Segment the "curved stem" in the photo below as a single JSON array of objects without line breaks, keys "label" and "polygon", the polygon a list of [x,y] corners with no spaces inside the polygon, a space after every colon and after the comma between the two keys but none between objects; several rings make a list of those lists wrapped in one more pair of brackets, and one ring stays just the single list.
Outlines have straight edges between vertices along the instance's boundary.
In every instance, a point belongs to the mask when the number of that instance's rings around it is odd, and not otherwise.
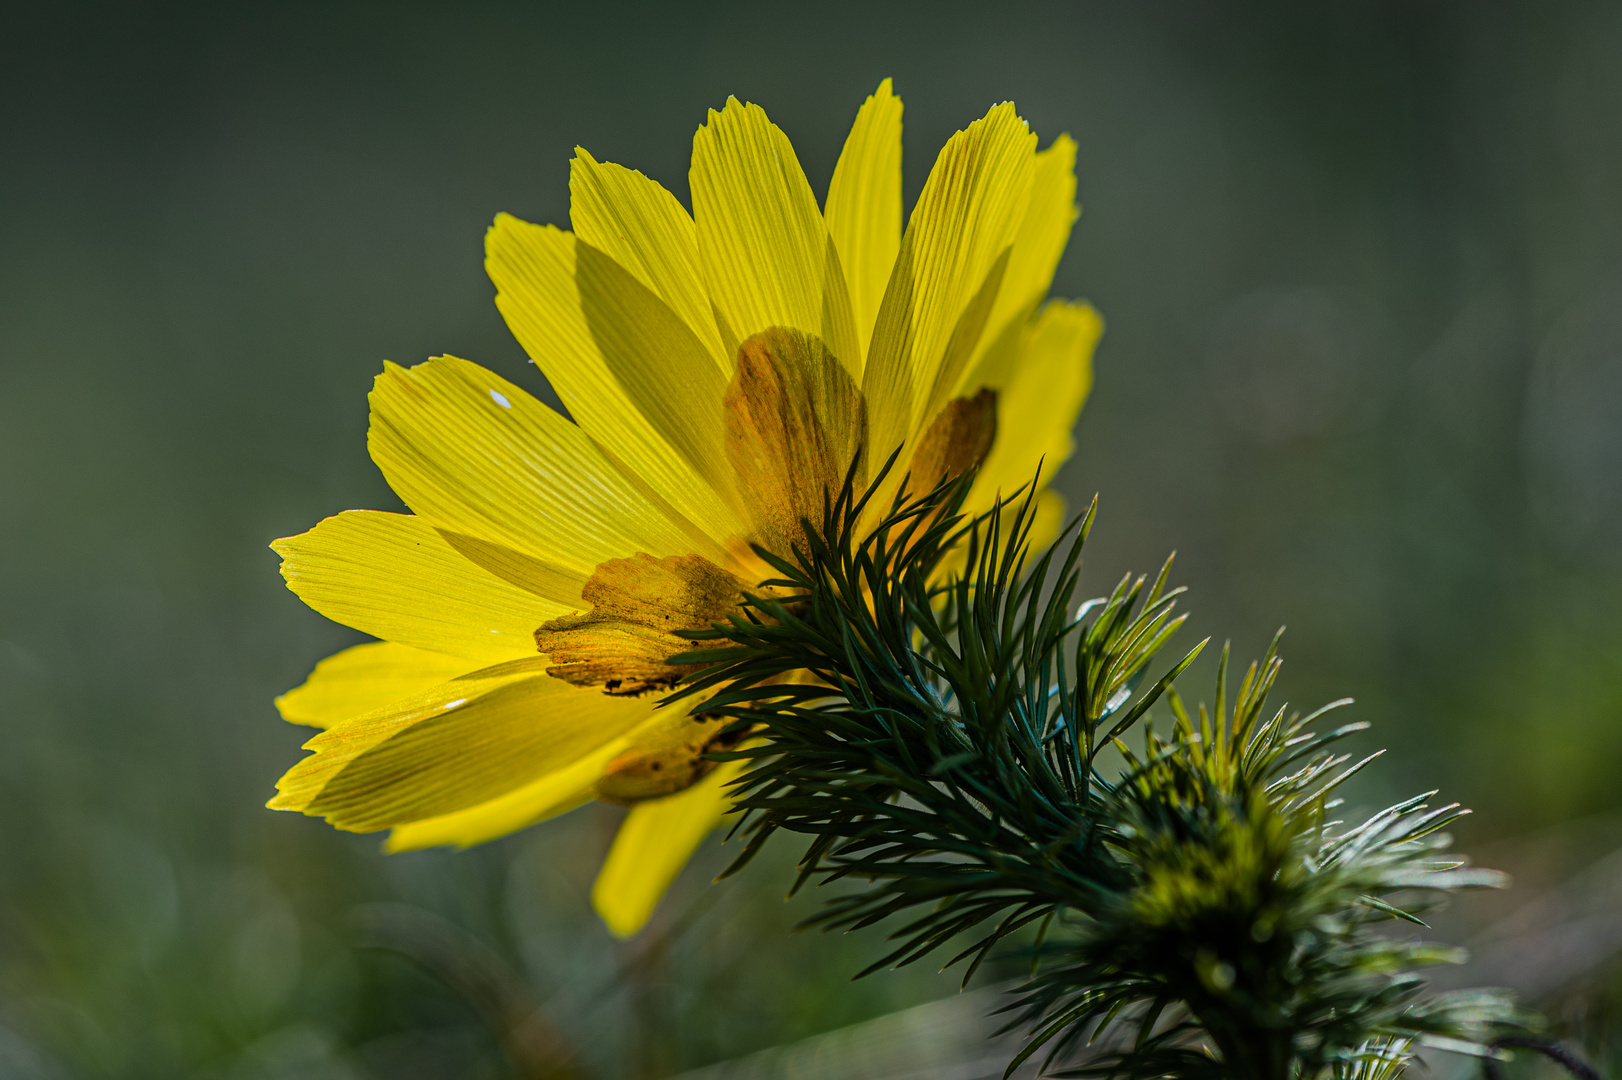
[{"label": "curved stem", "polygon": [[[1603,1080],[1599,1072],[1580,1057],[1557,1042],[1530,1036],[1512,1035],[1497,1039],[1491,1045],[1491,1049],[1508,1048],[1521,1048],[1534,1050],[1556,1062],[1579,1080]],[[1483,1058],[1483,1071],[1489,1080],[1503,1080],[1501,1063],[1494,1057]]]}]

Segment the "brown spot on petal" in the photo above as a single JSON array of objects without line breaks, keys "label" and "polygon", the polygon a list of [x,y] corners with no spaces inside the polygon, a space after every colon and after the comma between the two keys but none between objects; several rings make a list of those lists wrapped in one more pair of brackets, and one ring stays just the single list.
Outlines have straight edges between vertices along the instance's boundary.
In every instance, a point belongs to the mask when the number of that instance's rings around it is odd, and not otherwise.
[{"label": "brown spot on petal", "polygon": [[582,591],[582,598],[594,605],[590,612],[572,614],[547,622],[535,632],[536,646],[554,662],[547,673],[578,686],[600,686],[609,694],[630,695],[671,688],[698,668],[668,663],[671,656],[694,649],[694,644],[672,631],[706,629],[737,608],[745,585],[734,575],[697,555],[658,558],[643,552],[629,558],[608,561],[598,566]]},{"label": "brown spot on petal", "polygon": [[625,804],[670,795],[689,787],[711,771],[717,763],[703,758],[704,754],[736,745],[746,734],[741,730],[725,733],[726,719],[674,716],[669,720],[655,725],[637,736],[631,747],[608,764],[595,789],[596,796],[603,801]]},{"label": "brown spot on petal", "polygon": [[979,465],[990,451],[996,434],[996,393],[989,389],[983,389],[971,398],[955,398],[948,402],[920,439],[909,466],[910,477],[908,491],[916,496],[928,493],[943,480],[960,474]]},{"label": "brown spot on petal", "polygon": [[[750,515],[755,541],[783,556],[804,543],[803,519],[820,529],[825,495],[837,496],[852,462],[866,440],[867,418],[864,398],[844,367],[816,336],[777,326],[754,335],[741,344],[735,373],[724,398],[727,453],[737,479],[737,490]],[[863,490],[863,476],[856,477],[857,490]]]}]

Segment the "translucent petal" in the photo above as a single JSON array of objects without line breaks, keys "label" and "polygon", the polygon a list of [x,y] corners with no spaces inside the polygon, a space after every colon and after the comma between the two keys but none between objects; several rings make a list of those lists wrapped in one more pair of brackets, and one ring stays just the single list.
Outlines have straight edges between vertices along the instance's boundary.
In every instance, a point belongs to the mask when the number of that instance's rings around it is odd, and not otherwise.
[{"label": "translucent petal", "polygon": [[590,800],[604,767],[628,746],[626,738],[618,738],[560,769],[513,791],[472,808],[395,827],[385,845],[386,851],[395,852],[450,845],[463,848],[492,840],[580,806]]},{"label": "translucent petal", "polygon": [[588,575],[600,562],[642,550],[682,550],[692,543],[665,510],[625,478],[580,429],[513,384],[478,365],[443,356],[406,370],[390,363],[374,384],[368,448],[393,489],[415,512],[440,528],[500,544],[551,564],[568,573]]},{"label": "translucent petal", "polygon": [[728,475],[716,455],[720,389],[726,378],[694,332],[642,282],[607,255],[555,227],[531,225],[503,213],[486,236],[486,270],[498,289],[497,304],[517,340],[547,377],[572,416],[605,454],[664,506],[701,548],[736,532],[741,526],[729,498]]},{"label": "translucent petal", "polygon": [[998,393],[998,427],[996,439],[971,492],[970,507],[988,507],[1000,489],[1005,495],[1030,482],[1041,462],[1044,483],[1051,479],[1073,450],[1073,427],[1092,383],[1091,357],[1103,324],[1095,310],[1086,304],[1053,301],[1022,330],[1012,372],[1005,387]]},{"label": "translucent petal", "polygon": [[819,336],[857,378],[860,374],[860,357],[847,288],[837,251],[789,141],[759,107],[729,99],[722,112],[710,111],[708,122],[695,134],[690,179],[698,244],[707,284],[720,320],[723,341],[732,353],[744,339],[773,327],[787,327]]},{"label": "translucent petal", "polygon": [[271,546],[283,557],[282,573],[290,589],[310,606],[335,621],[392,642],[488,663],[535,654],[533,631],[544,622],[576,607],[584,576],[574,579],[573,598],[563,604],[507,582],[468,560],[420,517],[359,509],[329,517],[305,533],[275,541]]},{"label": "translucent petal", "polygon": [[576,237],[614,260],[661,300],[693,332],[725,377],[731,374],[732,356],[722,345],[702,273],[692,218],[669,191],[643,174],[612,163],[600,163],[579,147],[570,169],[570,219]]},{"label": "translucent petal", "polygon": [[284,720],[292,723],[324,728],[418,694],[470,671],[469,660],[388,642],[375,642],[355,646],[321,660],[304,683],[274,700]]},{"label": "translucent petal", "polygon": [[[721,403],[728,379],[706,354],[698,339],[659,299],[611,258],[583,242],[577,244],[577,281],[583,311],[607,365],[632,404],[697,476],[688,489],[660,495],[687,515],[693,515],[709,537],[721,539],[736,533],[731,475],[725,460]],[[639,474],[666,466],[639,460],[633,466]]]},{"label": "translucent petal", "polygon": [[984,387],[1000,389],[1007,377],[1006,364],[997,364],[991,354],[1000,352],[1003,358],[1011,357],[1013,349],[997,349],[999,339],[1015,337],[1047,296],[1053,277],[1078,217],[1075,170],[1076,144],[1064,134],[1036,156],[1029,204],[1014,243],[1004,277],[976,355],[958,383],[957,393],[962,396]]},{"label": "translucent petal", "polygon": [[334,826],[354,831],[370,831],[453,814],[501,797],[575,764],[646,721],[651,704],[575,688],[542,674],[546,659],[535,657],[473,672],[387,708],[334,726],[305,744],[314,754],[295,765],[278,783],[279,795],[268,805],[323,816]]},{"label": "translucent petal", "polygon": [[1031,184],[1035,137],[1007,102],[952,137],[941,151],[910,218],[874,330],[863,385],[871,411],[873,459],[881,460],[928,421],[947,399],[979,341],[1009,259],[1010,249],[1025,214]]},{"label": "translucent petal", "polygon": [[[832,176],[825,211],[826,224],[838,251],[851,298],[852,313],[859,344],[865,357],[879,309],[900,248],[902,217],[902,102],[891,91],[891,80],[886,78],[860,109]],[[860,368],[851,369],[859,376]]]}]

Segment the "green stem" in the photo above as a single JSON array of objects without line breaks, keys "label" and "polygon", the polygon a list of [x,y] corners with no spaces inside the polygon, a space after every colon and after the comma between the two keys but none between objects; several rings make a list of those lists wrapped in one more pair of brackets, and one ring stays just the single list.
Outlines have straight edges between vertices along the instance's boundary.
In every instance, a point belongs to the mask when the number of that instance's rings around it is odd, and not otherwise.
[{"label": "green stem", "polygon": [[1196,1010],[1196,1015],[1219,1048],[1232,1080],[1292,1080],[1294,1070],[1292,1039],[1287,1031],[1263,1028],[1243,1021],[1220,1009]]}]

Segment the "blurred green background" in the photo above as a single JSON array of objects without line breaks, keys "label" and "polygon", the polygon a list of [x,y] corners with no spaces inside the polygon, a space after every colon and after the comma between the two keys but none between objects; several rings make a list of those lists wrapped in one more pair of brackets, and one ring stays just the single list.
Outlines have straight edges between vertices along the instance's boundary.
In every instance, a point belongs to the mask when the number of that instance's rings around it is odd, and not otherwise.
[{"label": "blurred green background", "polygon": [[[886,75],[905,99],[908,199],[949,133],[1009,98],[1042,136],[1075,135],[1084,210],[1055,292],[1092,299],[1108,321],[1075,458],[1057,480],[1074,502],[1102,493],[1088,576],[1097,592],[1177,548],[1199,635],[1231,636],[1244,657],[1287,622],[1285,691],[1306,705],[1349,693],[1391,754],[1359,798],[1435,788],[1476,807],[1466,846],[1607,818],[1622,802],[1622,11],[1611,2],[934,3],[7,5],[0,40],[0,1077],[438,1078],[544,1075],[559,1044],[587,1077],[659,1077],[949,994],[956,981],[920,969],[847,983],[878,941],[787,933],[814,898],[781,903],[790,849],[717,888],[705,884],[728,854],[716,843],[684,877],[651,932],[616,946],[590,916],[585,893],[618,811],[596,806],[470,853],[382,857],[376,841],[261,808],[308,732],[279,722],[270,700],[356,634],[322,620],[283,589],[267,542],[347,507],[399,507],[365,455],[366,393],[382,362],[461,354],[546,393],[498,317],[482,266],[482,231],[496,212],[567,224],[567,160],[575,143],[658,178],[684,199],[691,133],[730,93],[764,105],[822,191],[857,104]],[[1602,978],[1562,1014],[1592,1041],[1609,996]]]}]

